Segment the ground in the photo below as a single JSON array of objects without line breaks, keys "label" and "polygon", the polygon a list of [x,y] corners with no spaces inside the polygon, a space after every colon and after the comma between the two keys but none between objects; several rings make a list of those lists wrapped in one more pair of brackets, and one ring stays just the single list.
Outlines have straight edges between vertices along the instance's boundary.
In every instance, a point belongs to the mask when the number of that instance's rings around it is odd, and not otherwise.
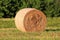
[{"label": "ground", "polygon": [[47,18],[47,25],[45,31],[41,32],[27,32],[27,33],[19,31],[15,26],[14,19],[15,18],[5,18],[7,19],[3,18],[0,18],[0,40],[60,40],[60,17],[56,17],[52,18]]}]

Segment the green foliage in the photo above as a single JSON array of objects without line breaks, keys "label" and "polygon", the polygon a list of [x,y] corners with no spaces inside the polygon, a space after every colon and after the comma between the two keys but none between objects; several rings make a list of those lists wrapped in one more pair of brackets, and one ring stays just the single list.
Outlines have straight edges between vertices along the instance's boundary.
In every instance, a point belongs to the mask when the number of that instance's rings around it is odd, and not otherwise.
[{"label": "green foliage", "polygon": [[23,8],[35,8],[42,11],[46,14],[47,17],[56,17],[60,16],[60,0],[55,0],[57,1],[53,0],[0,0],[0,19],[1,17],[8,18],[15,17],[17,11]]}]

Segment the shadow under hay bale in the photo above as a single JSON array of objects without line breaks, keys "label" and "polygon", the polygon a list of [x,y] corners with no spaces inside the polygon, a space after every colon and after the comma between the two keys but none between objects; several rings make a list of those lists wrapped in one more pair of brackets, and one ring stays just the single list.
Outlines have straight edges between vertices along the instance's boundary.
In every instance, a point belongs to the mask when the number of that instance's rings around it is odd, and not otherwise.
[{"label": "shadow under hay bale", "polygon": [[47,29],[44,31],[60,31],[60,29]]}]

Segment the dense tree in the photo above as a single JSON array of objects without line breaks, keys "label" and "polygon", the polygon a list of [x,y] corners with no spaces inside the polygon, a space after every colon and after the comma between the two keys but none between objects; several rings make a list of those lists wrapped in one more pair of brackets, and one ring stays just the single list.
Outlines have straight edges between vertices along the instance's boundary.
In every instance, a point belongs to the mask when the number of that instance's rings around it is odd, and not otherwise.
[{"label": "dense tree", "polygon": [[47,17],[59,17],[60,15],[60,0],[0,0],[0,17],[8,18],[9,16],[9,18],[14,17],[15,17],[17,11],[23,8],[35,8],[42,11],[46,14]]}]

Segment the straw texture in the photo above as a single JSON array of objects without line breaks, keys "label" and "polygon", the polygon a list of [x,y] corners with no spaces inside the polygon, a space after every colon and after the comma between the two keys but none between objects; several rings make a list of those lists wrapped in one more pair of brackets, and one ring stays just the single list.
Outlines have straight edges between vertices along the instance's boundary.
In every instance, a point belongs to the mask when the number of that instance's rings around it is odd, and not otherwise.
[{"label": "straw texture", "polygon": [[17,29],[18,29],[23,32],[34,32],[43,31],[45,29],[46,25],[46,17],[43,12],[40,11],[36,9],[32,8],[25,8],[20,10],[19,10],[16,15],[15,18],[15,22]]}]

